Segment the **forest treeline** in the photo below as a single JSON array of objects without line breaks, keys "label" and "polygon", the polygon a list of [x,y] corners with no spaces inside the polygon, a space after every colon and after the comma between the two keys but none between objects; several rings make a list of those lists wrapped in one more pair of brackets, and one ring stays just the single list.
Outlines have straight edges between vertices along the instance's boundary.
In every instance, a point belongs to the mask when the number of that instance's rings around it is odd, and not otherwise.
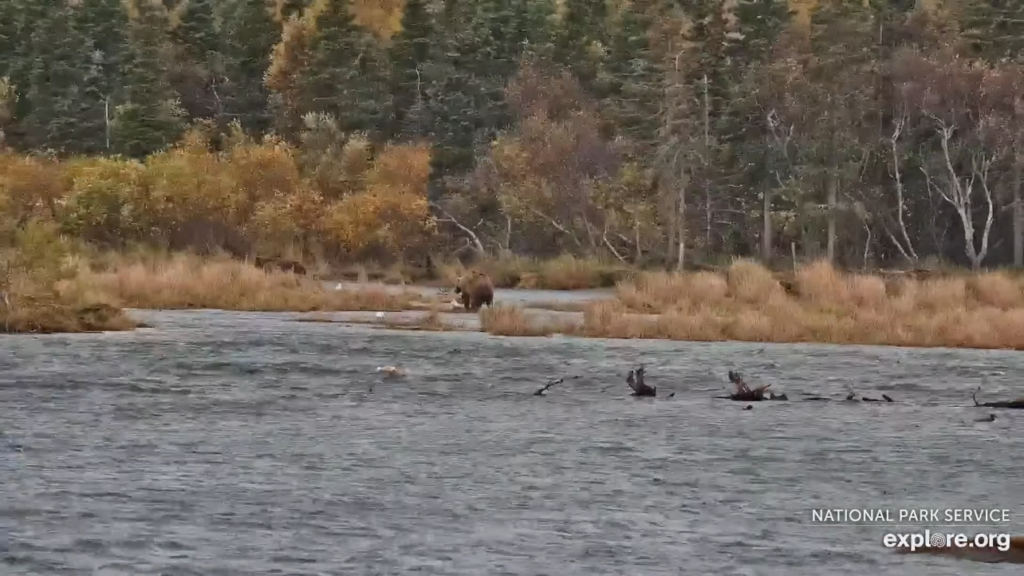
[{"label": "forest treeline", "polygon": [[549,257],[561,254],[670,267],[740,255],[771,261],[827,257],[846,267],[910,265],[936,259],[970,266],[1024,264],[1024,205],[1020,202],[1024,162],[1024,4],[989,1],[822,0],[798,13],[780,0],[7,0],[0,7],[0,125],[6,150],[0,158],[0,204],[4,235],[43,219],[69,235],[112,249],[143,243],[342,261],[416,259],[429,252]]}]

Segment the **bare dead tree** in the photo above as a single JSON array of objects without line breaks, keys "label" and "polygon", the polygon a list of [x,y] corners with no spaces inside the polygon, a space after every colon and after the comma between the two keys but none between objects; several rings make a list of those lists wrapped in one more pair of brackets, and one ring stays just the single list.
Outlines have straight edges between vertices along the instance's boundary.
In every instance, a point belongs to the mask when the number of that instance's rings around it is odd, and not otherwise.
[{"label": "bare dead tree", "polygon": [[894,120],[892,133],[889,140],[892,165],[890,173],[894,181],[895,187],[897,210],[896,222],[897,226],[896,232],[900,235],[898,239],[888,224],[885,227],[885,231],[902,256],[912,265],[918,262],[919,258],[908,233],[905,220],[906,209],[905,188],[900,167],[899,148],[899,140],[907,125],[909,116],[905,108],[900,107],[898,117]]},{"label": "bare dead tree", "polygon": [[437,210],[442,216],[442,218],[438,218],[437,221],[451,223],[465,234],[472,247],[481,255],[486,255],[486,250],[478,234],[470,228],[464,225],[456,219],[436,202],[430,201],[429,205]]},{"label": "bare dead tree", "polygon": [[[994,218],[994,205],[992,192],[988,184],[989,172],[993,159],[982,149],[971,153],[969,173],[965,176],[957,173],[950,150],[950,142],[958,127],[933,115],[929,116],[938,124],[936,130],[940,139],[942,166],[940,170],[944,177],[932,176],[927,168],[922,168],[929,191],[936,193],[954,208],[962,223],[964,235],[965,252],[975,270],[979,269],[988,252],[991,228]],[[980,241],[980,246],[974,245],[977,241],[973,214],[975,191],[980,188],[987,207],[987,214]]]}]

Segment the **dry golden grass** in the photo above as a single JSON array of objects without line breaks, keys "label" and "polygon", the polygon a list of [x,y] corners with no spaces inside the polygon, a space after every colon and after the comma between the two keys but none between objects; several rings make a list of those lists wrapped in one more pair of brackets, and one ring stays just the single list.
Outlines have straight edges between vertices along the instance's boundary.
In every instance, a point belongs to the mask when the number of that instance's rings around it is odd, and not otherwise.
[{"label": "dry golden grass", "polygon": [[398,311],[418,307],[419,296],[410,292],[391,293],[382,286],[367,286],[356,289],[327,290],[321,282],[281,272],[265,272],[243,262],[224,259],[204,259],[180,254],[169,257],[138,261],[121,261],[112,263],[108,270],[94,271],[83,266],[74,282],[81,287],[107,295],[126,307],[153,309],[174,309],[205,308],[246,311]]},{"label": "dry golden grass", "polygon": [[441,311],[438,303],[433,303],[430,307],[427,314],[419,316],[410,321],[385,318],[384,324],[387,328],[420,331],[429,331],[438,332],[455,330],[455,328],[445,324],[442,320],[440,314]]},{"label": "dry golden grass", "polygon": [[568,333],[573,331],[573,326],[555,322],[538,319],[530,320],[521,308],[510,306],[498,306],[481,309],[479,313],[481,327],[482,331],[490,334],[504,336],[547,336],[557,333]]},{"label": "dry golden grass", "polygon": [[591,336],[709,341],[732,340],[768,342],[809,342],[937,347],[1000,348],[1024,350],[1024,282],[1001,272],[918,280],[908,277],[888,282],[879,277],[842,273],[822,261],[800,268],[785,285],[771,272],[752,261],[738,260],[723,273],[700,272],[691,274],[645,273],[617,287],[616,301],[591,303],[585,311],[581,334]]}]

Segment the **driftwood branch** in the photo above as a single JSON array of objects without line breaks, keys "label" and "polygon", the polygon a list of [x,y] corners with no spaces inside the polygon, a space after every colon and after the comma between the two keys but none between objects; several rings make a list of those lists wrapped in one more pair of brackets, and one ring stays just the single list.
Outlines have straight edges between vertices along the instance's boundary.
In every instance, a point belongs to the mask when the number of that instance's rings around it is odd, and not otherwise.
[{"label": "driftwood branch", "polygon": [[980,386],[972,393],[972,397],[975,407],[1002,408],[1011,409],[1024,409],[1024,398],[1020,398],[1012,401],[1003,401],[980,403],[977,401],[976,396],[977,392],[982,388]]},{"label": "driftwood branch", "polygon": [[543,396],[546,391],[554,386],[563,382],[565,378],[559,378],[548,383],[533,393],[536,396]]},{"label": "driftwood branch", "polygon": [[642,365],[638,368],[630,371],[627,377],[626,382],[633,391],[633,396],[642,397],[654,397],[657,395],[655,387],[647,385],[644,381],[644,368]]},{"label": "driftwood branch", "polygon": [[[730,370],[728,374],[729,379],[735,387],[737,391],[723,398],[726,398],[735,401],[761,401],[766,400],[765,393],[772,384],[768,384],[751,389],[745,382],[740,374],[737,372]],[[770,399],[785,400],[784,395],[776,398],[773,393]]]}]

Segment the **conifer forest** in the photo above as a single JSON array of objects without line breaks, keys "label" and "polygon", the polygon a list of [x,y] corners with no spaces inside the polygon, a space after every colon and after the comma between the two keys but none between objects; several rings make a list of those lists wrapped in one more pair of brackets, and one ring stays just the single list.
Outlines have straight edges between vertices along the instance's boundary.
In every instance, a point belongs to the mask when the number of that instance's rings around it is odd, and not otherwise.
[{"label": "conifer forest", "polygon": [[41,220],[80,240],[111,250],[146,244],[177,249],[214,246],[232,253],[294,253],[330,261],[418,259],[427,254],[552,257],[566,254],[624,264],[675,268],[746,255],[770,263],[827,258],[846,268],[913,267],[937,261],[975,268],[1024,264],[1024,3],[993,0],[7,0],[0,2],[0,236]]}]

